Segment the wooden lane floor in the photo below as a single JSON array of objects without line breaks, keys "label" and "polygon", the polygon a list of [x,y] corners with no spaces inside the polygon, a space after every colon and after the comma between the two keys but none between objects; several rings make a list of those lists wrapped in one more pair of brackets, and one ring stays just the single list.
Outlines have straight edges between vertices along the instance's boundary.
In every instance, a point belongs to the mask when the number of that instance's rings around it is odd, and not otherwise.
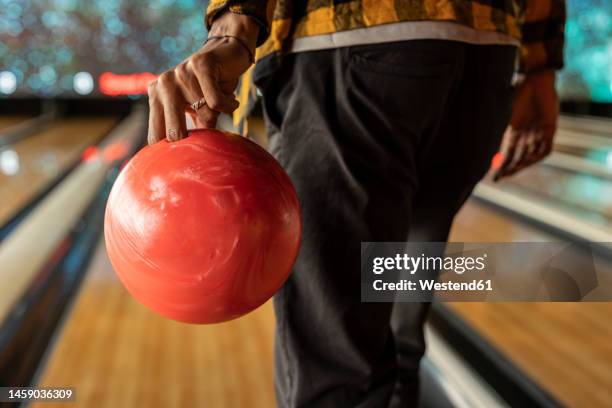
[{"label": "wooden lane floor", "polygon": [[25,205],[77,160],[86,147],[96,143],[107,134],[116,123],[118,119],[111,117],[81,117],[62,120],[38,133],[2,148],[3,159],[11,162],[2,164],[0,175],[0,226],[6,222]]},{"label": "wooden lane floor", "polygon": [[[0,115],[0,130],[12,126],[29,119],[29,117],[27,116],[6,116],[2,115],[1,117]],[[1,135],[0,133],[0,137],[2,137]]]},{"label": "wooden lane floor", "polygon": [[[125,406],[169,407],[194,406],[232,407],[236,406],[269,407],[274,405],[272,377],[272,351],[274,319],[270,304],[237,321],[213,326],[197,326],[175,323],[153,314],[133,300],[120,285],[111,269],[101,244],[71,313],[57,339],[39,381],[38,386],[71,386],[77,389],[78,406],[120,407]],[[528,375],[570,407],[588,406],[597,407],[612,399],[612,326],[608,324],[612,318],[612,304],[478,303],[447,303],[450,307],[470,324]],[[535,228],[507,218],[496,211],[472,201],[465,206],[454,225],[452,239],[456,241],[550,241],[556,238],[541,232]]]},{"label": "wooden lane floor", "polygon": [[[612,322],[612,303],[498,303],[466,302],[446,304],[529,376],[560,401],[569,407],[608,407],[612,401]],[[558,239],[519,221],[510,219],[496,211],[471,200],[461,211],[456,220],[451,235],[451,240],[461,242],[553,241]]]},{"label": "wooden lane floor", "polygon": [[[112,270],[101,242],[75,303],[57,339],[38,383],[39,386],[68,386],[76,388],[77,402],[64,405],[68,407],[145,407],[149,408],[164,407],[241,407],[266,408],[274,406],[272,355],[274,320],[271,303],[240,319],[222,324],[205,326],[177,323],[156,315],[136,302],[122,287]],[[49,408],[63,405],[44,403],[32,405],[37,408]]]}]

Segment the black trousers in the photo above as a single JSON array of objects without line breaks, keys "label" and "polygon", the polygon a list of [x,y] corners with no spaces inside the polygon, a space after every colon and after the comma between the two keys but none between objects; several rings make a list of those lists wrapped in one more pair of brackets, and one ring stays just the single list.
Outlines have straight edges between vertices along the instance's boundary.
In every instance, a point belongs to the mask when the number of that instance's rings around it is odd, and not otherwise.
[{"label": "black trousers", "polygon": [[454,216],[485,172],[498,146],[511,110],[511,78],[516,48],[508,46],[480,46],[448,41],[420,40],[290,54],[263,87],[265,113],[272,152],[292,178],[302,205],[303,235],[301,251],[291,277],[274,299],[277,322],[275,357],[277,404],[282,407],[366,407],[415,406],[418,398],[418,363],[424,352],[423,326],[428,304],[360,303],[360,241],[445,241]]}]

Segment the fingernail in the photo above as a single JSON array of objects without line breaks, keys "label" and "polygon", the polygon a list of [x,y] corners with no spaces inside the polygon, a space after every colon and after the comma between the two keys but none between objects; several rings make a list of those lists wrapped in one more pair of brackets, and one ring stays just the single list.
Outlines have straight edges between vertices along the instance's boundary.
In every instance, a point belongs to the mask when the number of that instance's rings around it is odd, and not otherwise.
[{"label": "fingernail", "polygon": [[177,139],[177,133],[176,129],[170,128],[167,132],[167,136],[168,140],[172,141],[176,141]]}]

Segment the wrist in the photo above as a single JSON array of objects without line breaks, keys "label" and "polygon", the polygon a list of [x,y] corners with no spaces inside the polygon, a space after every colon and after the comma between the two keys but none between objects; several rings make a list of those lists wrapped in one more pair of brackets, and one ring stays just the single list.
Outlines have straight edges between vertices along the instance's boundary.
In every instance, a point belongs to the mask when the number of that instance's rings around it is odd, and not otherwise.
[{"label": "wrist", "polygon": [[556,71],[553,69],[546,69],[524,73],[520,72],[516,72],[513,76],[512,81],[512,87],[518,87],[528,81],[550,82],[554,85],[556,77]]},{"label": "wrist", "polygon": [[209,37],[218,36],[225,36],[236,37],[254,53],[260,28],[259,24],[249,16],[227,11],[215,19],[209,31]]}]

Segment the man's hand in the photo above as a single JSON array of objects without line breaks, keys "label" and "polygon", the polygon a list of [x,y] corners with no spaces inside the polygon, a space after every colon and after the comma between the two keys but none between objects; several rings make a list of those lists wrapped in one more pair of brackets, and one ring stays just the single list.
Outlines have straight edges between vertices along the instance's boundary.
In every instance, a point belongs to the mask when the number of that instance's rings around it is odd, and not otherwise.
[{"label": "man's hand", "polygon": [[558,97],[555,88],[555,72],[551,70],[527,75],[523,81],[517,86],[513,107],[512,117],[503,139],[501,149],[503,160],[499,168],[494,175],[495,181],[513,174],[530,165],[542,160],[551,152],[559,111]]},{"label": "man's hand", "polygon": [[[207,128],[215,127],[219,113],[232,113],[238,106],[233,94],[240,76],[251,64],[249,52],[245,49],[245,45],[254,52],[259,26],[250,17],[227,12],[215,20],[208,36],[232,35],[240,38],[243,44],[235,38],[228,37],[212,40],[176,67],[161,74],[157,80],[150,85],[148,90],[150,111],[149,120],[148,142],[151,144],[166,138],[170,141],[176,141],[187,136],[185,113],[189,113],[197,126]],[[206,103],[196,111],[191,108],[191,104],[203,98]]]}]

